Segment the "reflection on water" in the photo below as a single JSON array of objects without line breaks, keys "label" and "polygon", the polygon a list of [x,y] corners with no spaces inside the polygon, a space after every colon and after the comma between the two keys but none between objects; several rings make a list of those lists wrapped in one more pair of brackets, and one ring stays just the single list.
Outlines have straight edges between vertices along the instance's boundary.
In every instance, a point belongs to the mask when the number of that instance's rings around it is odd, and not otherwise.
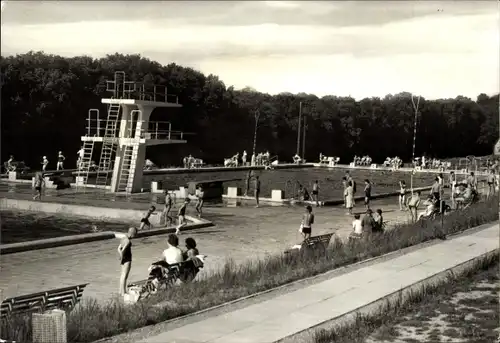
[{"label": "reflection on water", "polygon": [[129,226],[123,223],[113,223],[96,220],[69,217],[65,216],[40,213],[13,211],[2,211],[1,214],[2,223],[1,228],[0,243],[4,244],[21,242],[40,239],[54,238],[64,236],[88,233],[92,233],[92,226],[95,225],[102,231],[116,231],[125,232]]}]

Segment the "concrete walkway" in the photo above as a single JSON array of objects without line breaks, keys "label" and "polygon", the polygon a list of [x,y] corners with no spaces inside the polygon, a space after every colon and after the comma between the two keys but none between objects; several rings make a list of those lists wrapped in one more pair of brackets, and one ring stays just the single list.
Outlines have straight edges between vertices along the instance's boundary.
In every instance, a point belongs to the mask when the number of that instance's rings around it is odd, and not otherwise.
[{"label": "concrete walkway", "polygon": [[497,222],[480,231],[445,241],[407,254],[388,261],[365,267],[269,300],[258,303],[227,313],[183,326],[140,341],[144,343],[168,342],[177,343],[199,343],[203,342],[236,343],[274,342],[353,311],[423,280],[499,248],[498,234],[499,230]]}]

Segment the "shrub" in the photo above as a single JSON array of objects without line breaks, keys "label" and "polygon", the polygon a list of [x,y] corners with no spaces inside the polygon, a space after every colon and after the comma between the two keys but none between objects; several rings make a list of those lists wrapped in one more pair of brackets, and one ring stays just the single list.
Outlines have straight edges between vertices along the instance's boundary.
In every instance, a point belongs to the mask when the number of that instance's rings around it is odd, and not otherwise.
[{"label": "shrub", "polygon": [[[298,280],[313,276],[333,269],[431,240],[439,236],[456,233],[483,224],[498,220],[498,196],[487,201],[476,204],[462,211],[453,212],[441,220],[402,224],[379,235],[371,237],[367,240],[351,243],[335,238],[333,244],[325,251],[306,252],[298,254],[282,254],[242,264],[237,264],[229,260],[222,269],[194,283],[172,288],[167,292],[161,292],[134,305],[125,305],[116,298],[102,305],[92,299],[85,299],[68,315],[68,340],[72,342],[89,342],[174,318],[191,313]],[[1,331],[4,339],[16,339],[23,342],[30,342],[30,326],[17,317],[16,324],[3,322]],[[25,329],[16,330],[17,326]]]}]

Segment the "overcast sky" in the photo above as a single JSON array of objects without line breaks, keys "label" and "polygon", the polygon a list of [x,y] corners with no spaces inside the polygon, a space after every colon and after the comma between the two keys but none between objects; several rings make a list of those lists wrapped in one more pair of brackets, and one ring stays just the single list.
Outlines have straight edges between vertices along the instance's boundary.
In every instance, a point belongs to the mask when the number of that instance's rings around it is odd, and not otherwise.
[{"label": "overcast sky", "polygon": [[480,93],[492,94],[499,91],[499,8],[496,1],[388,1],[384,2],[286,1],[247,1],[243,2],[217,1],[188,2],[80,1],[16,1],[2,2],[1,52],[5,55],[37,50],[68,56],[87,54],[97,58],[109,53],[137,53],[164,64],[173,62],[220,76],[225,83],[240,88],[248,86],[273,94],[282,92],[348,95],[358,98],[410,91],[429,98],[467,96],[474,99]]}]

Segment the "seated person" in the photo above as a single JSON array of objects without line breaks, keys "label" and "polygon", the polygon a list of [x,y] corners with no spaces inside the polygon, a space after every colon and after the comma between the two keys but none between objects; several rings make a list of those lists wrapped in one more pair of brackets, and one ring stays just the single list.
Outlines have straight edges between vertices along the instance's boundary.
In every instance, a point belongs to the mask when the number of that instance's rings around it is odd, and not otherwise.
[{"label": "seated person", "polygon": [[301,157],[297,154],[295,155],[294,155],[293,159],[294,163],[299,164],[301,161]]},{"label": "seated person", "polygon": [[184,261],[183,254],[182,250],[178,247],[179,242],[178,237],[174,234],[170,234],[167,240],[168,244],[168,248],[163,251],[163,257],[168,264],[175,264],[180,263]]},{"label": "seated person", "polygon": [[375,225],[375,221],[372,214],[373,214],[373,211],[371,209],[367,209],[366,213],[363,218],[362,221],[363,234],[371,234],[373,231]]},{"label": "seated person", "polygon": [[469,186],[471,185],[461,185],[460,187],[456,187],[458,188],[460,193],[458,193],[455,199],[458,208],[461,205],[466,205],[471,203],[473,199],[474,195],[473,188]]},{"label": "seated person", "polygon": [[189,237],[185,239],[185,245],[187,250],[183,253],[183,257],[185,261],[194,259],[199,253],[198,249],[195,247],[197,246],[196,242],[193,238]]},{"label": "seated person", "polygon": [[373,230],[375,232],[383,232],[384,230],[384,222],[383,218],[382,211],[381,209],[377,209],[374,217],[375,223]]},{"label": "seated person", "polygon": [[425,211],[423,211],[419,214],[418,219],[419,220],[423,217],[429,217],[435,210],[435,206],[436,202],[434,197],[433,195],[429,195],[426,201],[424,201],[424,205],[427,206]]},{"label": "seated person", "polygon": [[184,267],[181,274],[181,281],[185,282],[192,281],[196,276],[200,269],[203,268],[203,262],[196,256],[200,254],[196,246],[196,242],[193,238],[189,237],[185,241],[185,245],[187,250],[183,253],[184,260],[185,260],[183,265]]},{"label": "seated person", "polygon": [[359,214],[355,214],[354,217],[354,219],[352,223],[353,233],[352,231],[351,236],[356,237],[361,237],[363,232],[362,223],[361,219]]}]

